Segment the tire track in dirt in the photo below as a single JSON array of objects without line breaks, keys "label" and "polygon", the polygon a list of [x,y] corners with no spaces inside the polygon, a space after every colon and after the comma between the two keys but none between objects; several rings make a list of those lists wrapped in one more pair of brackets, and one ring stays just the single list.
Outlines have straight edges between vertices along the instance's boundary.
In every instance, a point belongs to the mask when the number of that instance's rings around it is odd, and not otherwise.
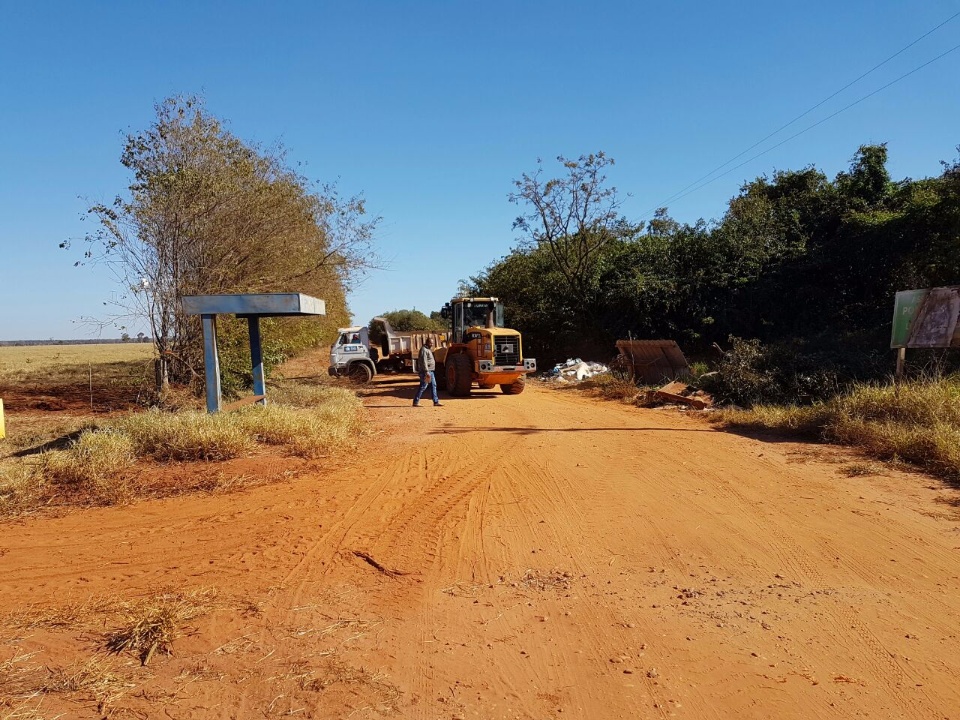
[{"label": "tire track in dirt", "polygon": [[[861,661],[868,664],[872,675],[882,684],[908,717],[932,717],[936,710],[928,701],[923,708],[900,690],[905,684],[916,686],[915,678],[909,677],[909,671],[896,661],[895,656],[843,601],[834,601],[833,612],[825,615],[834,628],[833,638],[835,642],[845,643],[849,630],[854,630],[857,646],[850,648]],[[779,558],[783,566],[808,585],[818,590],[831,590],[808,553],[793,538],[783,531],[778,521],[769,521],[766,509],[738,489],[726,478],[714,475],[712,479],[718,493],[733,500],[739,508],[751,511],[741,513],[744,520],[756,528],[759,537],[769,538],[768,549]]]},{"label": "tire track in dirt", "polygon": [[[609,491],[608,486],[599,479],[587,486],[578,487],[566,474],[516,460],[504,464],[503,482],[496,486],[504,507],[512,508],[513,521],[523,524],[524,541],[515,543],[522,546],[547,546],[552,557],[563,559],[564,570],[570,568],[574,583],[582,583],[584,578],[593,576],[600,560],[588,556],[579,538],[598,536],[598,528],[588,523],[582,508],[589,502],[601,503]],[[637,624],[628,622],[618,606],[594,600],[582,603],[574,630],[559,629],[557,649],[547,648],[553,665],[561,668],[560,686],[570,689],[571,703],[583,707],[601,706],[610,699],[604,696],[604,688],[581,683],[579,675],[563,662],[574,647],[589,656],[592,672],[600,676],[608,675],[614,648],[627,646],[630,641],[621,628]],[[659,717],[667,717],[666,690],[642,673],[636,679],[644,688],[649,698],[646,706],[652,706]],[[653,636],[653,626],[641,622],[638,635]],[[640,714],[641,704],[628,702],[626,711]],[[538,517],[552,517],[542,530]],[[576,591],[586,597],[588,588],[581,586]]]},{"label": "tire track in dirt", "polygon": [[[358,543],[369,543],[372,553],[406,572],[413,572],[422,583],[417,589],[410,588],[405,592],[416,592],[421,599],[416,627],[410,632],[414,640],[412,683],[415,696],[423,700],[430,698],[436,684],[435,666],[426,646],[438,642],[434,597],[441,587],[448,553],[455,552],[454,561],[461,552],[446,542],[452,529],[459,529],[461,540],[457,548],[468,544],[470,552],[476,555],[475,563],[484,566],[482,542],[475,544],[464,543],[462,537],[474,538],[467,526],[471,505],[483,505],[491,464],[490,456],[481,451],[465,450],[452,444],[437,443],[428,450],[419,452],[416,470],[424,490],[405,505],[382,527],[377,537],[356,538]],[[411,708],[416,718],[434,717],[427,702],[419,702]]]},{"label": "tire track in dirt", "polygon": [[338,557],[349,543],[348,537],[357,525],[369,519],[373,505],[388,493],[388,489],[410,476],[411,456],[401,456],[398,462],[390,464],[370,481],[342,516],[333,520],[331,524],[310,546],[295,565],[289,570],[280,582],[280,588],[285,591],[276,595],[272,602],[276,612],[288,619],[292,616],[292,609],[298,606],[303,599],[308,585],[313,584],[330,572]]}]

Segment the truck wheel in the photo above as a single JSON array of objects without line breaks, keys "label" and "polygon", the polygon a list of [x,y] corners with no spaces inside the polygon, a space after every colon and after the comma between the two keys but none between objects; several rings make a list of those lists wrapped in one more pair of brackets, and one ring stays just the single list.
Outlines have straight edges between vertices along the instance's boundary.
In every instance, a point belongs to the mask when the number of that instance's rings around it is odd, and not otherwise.
[{"label": "truck wheel", "polygon": [[458,354],[448,358],[447,371],[446,375],[448,392],[454,396],[469,396],[472,383],[472,364],[468,355],[464,354]]},{"label": "truck wheel", "polygon": [[348,373],[349,376],[352,381],[357,384],[364,384],[370,382],[373,375],[369,366],[363,363],[356,363],[350,366]]},{"label": "truck wheel", "polygon": [[444,363],[437,363],[434,374],[436,383],[438,390],[447,390],[447,382]]},{"label": "truck wheel", "polygon": [[500,385],[502,393],[510,395],[514,395],[522,393],[525,387],[525,380],[524,376],[519,376],[513,383]]}]

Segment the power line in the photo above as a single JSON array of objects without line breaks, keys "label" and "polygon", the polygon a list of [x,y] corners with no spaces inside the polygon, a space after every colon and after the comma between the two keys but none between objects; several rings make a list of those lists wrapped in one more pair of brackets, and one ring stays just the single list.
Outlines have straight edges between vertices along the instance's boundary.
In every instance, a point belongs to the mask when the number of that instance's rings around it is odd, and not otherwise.
[{"label": "power line", "polygon": [[[646,217],[657,209],[688,195],[687,190],[694,188],[693,192],[709,183],[698,185],[715,173],[778,134],[897,57],[948,23],[960,16],[958,11],[902,48],[839,89],[778,128],[763,138],[723,163],[646,212],[641,217]],[[864,97],[825,119],[833,117],[843,111],[931,63],[928,62],[885,86]],[[788,141],[819,124],[818,123],[787,139]],[[929,62],[934,61],[954,50],[950,50]],[[783,144],[782,142],[763,152],[767,152]],[[723,173],[712,180],[718,179],[729,173]],[[742,164],[730,169],[734,170],[744,165]]]},{"label": "power line", "polygon": [[[719,179],[744,166],[764,155],[811,130],[864,101],[953,52],[960,49],[960,43],[946,51],[908,72],[882,86],[824,118],[755,155],[743,162],[680,195],[673,198],[673,200],[678,200],[697,191]],[[648,211],[639,219],[645,219],[653,211]]]}]

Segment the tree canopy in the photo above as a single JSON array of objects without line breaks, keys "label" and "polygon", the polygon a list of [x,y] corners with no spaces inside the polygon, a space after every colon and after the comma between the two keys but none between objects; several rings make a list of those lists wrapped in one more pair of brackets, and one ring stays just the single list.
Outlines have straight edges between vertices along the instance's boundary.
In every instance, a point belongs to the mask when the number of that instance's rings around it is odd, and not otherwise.
[{"label": "tree canopy", "polygon": [[[324,318],[292,322],[274,321],[265,336],[267,362],[278,360],[293,350],[324,340],[348,319],[345,295],[349,282],[373,262],[372,241],[377,219],[368,219],[362,197],[341,198],[333,185],[316,186],[287,166],[283,149],[269,150],[246,143],[229,132],[198,98],[171,97],[156,106],[156,119],[148,129],[127,135],[120,161],[133,174],[129,187],[110,204],[94,204],[87,212],[98,221],[98,229],[86,237],[87,248],[82,262],[101,262],[112,268],[121,290],[113,322],[136,316],[148,320],[159,357],[161,383],[201,378],[202,351],[198,318],[184,316],[181,299],[184,295],[225,293],[298,291],[324,298],[328,315]],[[231,362],[232,354],[245,347],[240,329],[223,322],[220,341],[226,376],[234,365],[242,376],[243,361]]]},{"label": "tree canopy", "polygon": [[[548,362],[573,354],[596,354],[601,347],[612,353],[614,339],[627,337],[676,339],[694,354],[716,343],[726,346],[732,336],[799,347],[838,348],[863,354],[886,350],[895,291],[901,289],[960,283],[960,163],[946,163],[940,177],[894,181],[888,173],[886,145],[864,145],[856,151],[848,169],[831,180],[814,167],[779,172],[745,183],[718,220],[678,223],[662,208],[646,226],[617,218],[615,193],[600,182],[601,174],[588,173],[586,182],[573,181],[587,167],[600,168],[613,161],[600,153],[566,165],[568,180],[541,182],[538,174],[523,176],[510,200],[524,201],[535,210],[516,223],[526,234],[516,249],[471,279],[473,293],[498,296],[505,302],[508,322],[525,332],[525,346]],[[604,198],[595,224],[550,219],[588,216],[565,208],[583,207],[584,195]],[[589,262],[578,267],[571,262],[584,232],[600,232],[605,240],[589,245]],[[588,268],[571,280],[571,267]]]},{"label": "tree canopy", "polygon": [[[399,331],[443,331],[447,326],[445,321],[441,319],[437,313],[432,313],[429,317],[422,312],[414,309],[401,309],[382,313],[377,317],[383,317],[388,320],[393,329]],[[369,325],[373,324],[372,318]]]}]

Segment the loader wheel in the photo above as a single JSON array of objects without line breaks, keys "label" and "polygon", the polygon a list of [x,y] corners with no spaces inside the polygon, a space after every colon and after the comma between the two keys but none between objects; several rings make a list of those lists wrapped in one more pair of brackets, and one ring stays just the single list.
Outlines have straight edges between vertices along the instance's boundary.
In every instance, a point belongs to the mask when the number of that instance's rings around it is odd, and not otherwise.
[{"label": "loader wheel", "polygon": [[349,368],[348,375],[353,382],[357,384],[364,384],[370,382],[373,375],[370,367],[363,363],[355,363]]},{"label": "loader wheel", "polygon": [[437,362],[434,374],[436,383],[438,390],[447,391],[447,381],[445,369],[445,365]]},{"label": "loader wheel", "polygon": [[525,380],[524,376],[519,376],[513,383],[500,385],[502,393],[510,395],[514,395],[522,393],[525,387]]},{"label": "loader wheel", "polygon": [[459,354],[449,358],[446,369],[447,391],[454,396],[469,396],[472,383],[472,364],[468,355],[464,354]]}]

